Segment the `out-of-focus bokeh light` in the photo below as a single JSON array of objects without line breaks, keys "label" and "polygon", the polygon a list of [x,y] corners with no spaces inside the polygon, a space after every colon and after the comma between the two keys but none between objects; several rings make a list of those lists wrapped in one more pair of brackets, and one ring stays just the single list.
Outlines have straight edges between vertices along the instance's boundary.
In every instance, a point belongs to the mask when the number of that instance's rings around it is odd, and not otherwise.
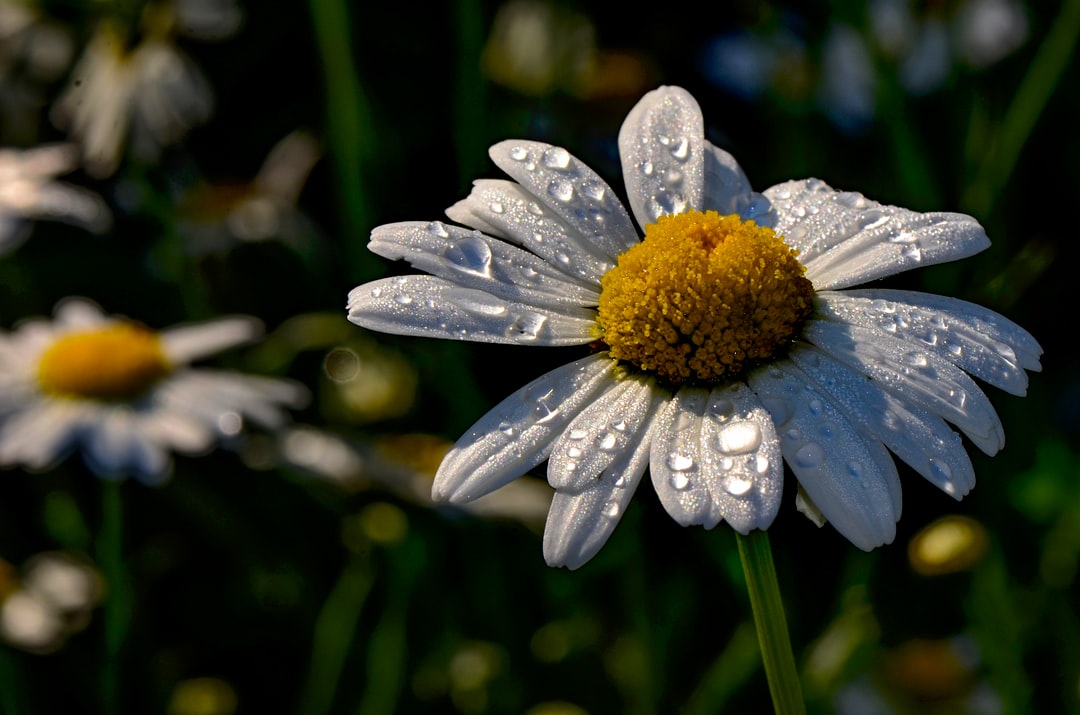
[{"label": "out-of-focus bokeh light", "polygon": [[925,575],[938,575],[962,571],[970,569],[985,555],[989,545],[989,541],[985,528],[977,521],[966,516],[952,515],[937,520],[920,530],[910,541],[908,549],[909,562],[914,570]]},{"label": "out-of-focus bokeh light", "polygon": [[89,622],[91,613],[103,596],[102,579],[97,569],[84,557],[66,552],[44,552],[31,557],[23,566],[20,579],[9,565],[4,564],[0,576],[0,638],[20,649],[39,654],[50,653],[60,648],[69,636],[85,628]]},{"label": "out-of-focus bokeh light", "polygon": [[182,681],[174,688],[168,707],[167,715],[233,715],[237,710],[239,703],[235,690],[227,681],[218,678],[200,677]]}]

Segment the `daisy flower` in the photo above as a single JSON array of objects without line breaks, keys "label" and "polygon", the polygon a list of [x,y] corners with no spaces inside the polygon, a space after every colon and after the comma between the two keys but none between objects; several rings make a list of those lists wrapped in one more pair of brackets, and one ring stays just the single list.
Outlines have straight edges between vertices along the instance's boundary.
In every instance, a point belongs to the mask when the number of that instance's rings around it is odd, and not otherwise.
[{"label": "daisy flower", "polygon": [[798,505],[808,514],[825,520],[865,551],[892,541],[901,510],[901,489],[893,454],[957,500],[973,487],[975,473],[956,428],[989,455],[1003,447],[1002,423],[973,377],[1017,395],[1026,392],[1026,370],[1038,370],[1041,348],[1025,330],[989,310],[957,299],[903,290],[851,287],[902,271],[970,256],[990,244],[978,221],[960,213],[920,213],[879,203],[813,179],[786,182],[755,194],[734,157],[704,140],[701,109],[686,90],[665,86],[646,95],[626,117],[618,141],[629,202],[643,238],[614,192],[598,175],[562,148],[525,140],[504,141],[490,148],[491,159],[514,181],[483,180],[447,214],[470,229],[437,222],[389,224],[373,230],[370,249],[433,274],[390,277],[359,286],[349,294],[349,319],[365,328],[407,335],[529,345],[592,345],[596,352],[541,376],[490,410],[456,443],[440,466],[432,491],[437,499],[468,503],[548,460],[547,478],[555,493],[545,528],[544,553],[548,563],[576,568],[592,557],[610,535],[647,470],[665,511],[680,524],[713,527],[724,520],[741,533],[770,526],[781,502],[785,462],[799,483]]},{"label": "daisy flower", "polygon": [[193,456],[209,451],[215,442],[238,435],[247,419],[266,428],[276,428],[286,420],[282,406],[299,406],[307,398],[302,388],[287,381],[188,366],[193,361],[256,338],[259,331],[258,321],[245,317],[224,318],[200,324],[181,325],[157,332],[123,318],[104,315],[97,306],[83,299],[71,299],[58,304],[53,321],[38,319],[23,323],[8,335],[0,335],[0,466],[24,465],[35,470],[47,468],[77,448],[93,472],[109,479],[132,475],[149,484],[163,483],[171,473],[170,449]]},{"label": "daisy flower", "polygon": [[102,233],[111,226],[111,214],[101,197],[86,189],[55,180],[55,176],[75,170],[78,163],[78,151],[73,144],[50,144],[27,149],[0,149],[0,255],[12,251],[25,240],[29,233],[29,220],[40,219],[55,220],[78,226],[95,233]]}]

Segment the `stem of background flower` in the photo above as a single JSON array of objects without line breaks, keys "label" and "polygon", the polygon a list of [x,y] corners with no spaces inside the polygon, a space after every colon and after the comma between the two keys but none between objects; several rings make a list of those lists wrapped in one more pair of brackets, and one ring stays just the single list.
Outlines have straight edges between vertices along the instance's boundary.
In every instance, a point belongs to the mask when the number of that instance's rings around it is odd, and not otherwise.
[{"label": "stem of background flower", "polygon": [[736,533],[739,552],[750,598],[763,660],[776,715],[805,714],[805,706],[789,637],[783,606],[771,553],[767,531],[753,530],[747,535]]},{"label": "stem of background flower", "polygon": [[8,646],[5,644],[0,646],[0,713],[32,713],[20,670],[15,655]]},{"label": "stem of background flower", "polygon": [[374,581],[375,573],[369,553],[352,556],[323,606],[315,622],[312,648],[311,665],[299,712],[305,715],[321,715],[330,711],[345,663],[352,645],[360,615]]},{"label": "stem of background flower", "polygon": [[983,218],[991,209],[1013,170],[1022,148],[1067,68],[1080,36],[1080,0],[1066,0],[1054,21],[1047,26],[1051,29],[1039,44],[1039,48],[1007,111],[988,153],[981,145],[978,149],[984,156],[977,175],[964,197],[962,209]]},{"label": "stem of background flower", "polygon": [[[370,156],[375,153],[374,145],[375,135],[371,111],[353,61],[348,4],[345,0],[309,0],[313,28],[324,66],[327,102],[327,140],[339,181],[339,200],[343,210],[343,236],[366,236],[369,231],[372,212],[368,195],[365,191],[362,170]],[[377,277],[377,263],[367,259],[366,241],[348,240],[342,244],[351,281],[364,281]]]},{"label": "stem of background flower", "polygon": [[116,713],[122,711],[119,705],[121,652],[131,621],[132,596],[131,587],[123,556],[123,514],[120,490],[123,482],[116,480],[102,480],[103,499],[102,504],[102,518],[97,544],[97,557],[108,589],[104,607],[104,657],[102,665],[101,694],[103,713]]}]

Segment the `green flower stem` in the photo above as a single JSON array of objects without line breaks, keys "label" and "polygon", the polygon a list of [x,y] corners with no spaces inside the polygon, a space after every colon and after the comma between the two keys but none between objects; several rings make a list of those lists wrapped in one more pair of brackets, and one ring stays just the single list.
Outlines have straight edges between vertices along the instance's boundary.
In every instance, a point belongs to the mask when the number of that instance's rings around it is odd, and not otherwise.
[{"label": "green flower stem", "polygon": [[[327,140],[337,174],[344,224],[343,235],[355,237],[367,235],[372,214],[371,203],[365,189],[362,171],[368,160],[375,152],[375,135],[371,111],[353,59],[353,49],[350,36],[349,3],[345,0],[309,0],[312,23],[324,67],[327,99]],[[366,241],[348,240],[343,242],[350,279],[365,280],[376,277],[375,264],[367,260]]]},{"label": "green flower stem", "polygon": [[736,533],[739,552],[747,584],[766,673],[776,715],[805,714],[805,706],[790,641],[767,533],[760,530],[753,530],[746,536]]},{"label": "green flower stem", "polygon": [[1065,0],[1058,15],[1050,25],[1046,36],[1039,44],[1039,48],[1006,113],[990,151],[985,153],[980,172],[964,198],[964,209],[979,217],[989,212],[1013,170],[1023,147],[1068,67],[1080,34],[1080,0]]},{"label": "green flower stem", "polygon": [[97,544],[98,558],[108,589],[103,613],[105,650],[102,666],[101,691],[102,713],[116,713],[122,711],[119,706],[121,651],[131,623],[132,596],[131,587],[123,555],[123,513],[121,495],[121,481],[102,481],[103,496],[101,524]]}]

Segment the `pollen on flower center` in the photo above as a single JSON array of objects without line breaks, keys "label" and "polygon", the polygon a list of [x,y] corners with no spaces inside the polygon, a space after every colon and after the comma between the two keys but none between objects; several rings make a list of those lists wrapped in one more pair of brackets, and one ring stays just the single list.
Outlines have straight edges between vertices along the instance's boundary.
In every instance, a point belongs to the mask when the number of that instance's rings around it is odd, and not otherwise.
[{"label": "pollen on flower center", "polygon": [[136,397],[156,382],[170,373],[172,368],[163,351],[157,334],[134,324],[116,323],[100,329],[71,334],[60,338],[45,350],[38,363],[37,378],[42,389],[53,394],[102,400],[124,400]]},{"label": "pollen on flower center", "polygon": [[814,291],[795,252],[770,229],[732,215],[722,216],[715,212],[688,212],[660,217],[657,223],[647,226],[644,240],[621,255],[617,265],[602,278],[598,322],[611,355],[678,385],[688,381],[715,383],[731,377],[756,362],[773,356],[794,337],[802,320],[810,313]]}]

